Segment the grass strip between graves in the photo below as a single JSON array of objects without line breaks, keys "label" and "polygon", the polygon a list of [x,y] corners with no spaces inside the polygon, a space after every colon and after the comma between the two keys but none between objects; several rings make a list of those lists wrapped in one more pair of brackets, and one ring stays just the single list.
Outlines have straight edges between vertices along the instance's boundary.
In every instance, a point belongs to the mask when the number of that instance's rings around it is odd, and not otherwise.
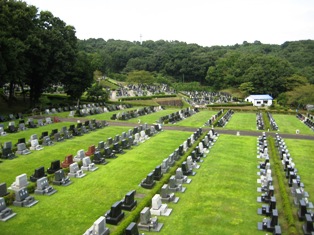
[{"label": "grass strip between graves", "polygon": [[287,224],[288,224],[288,234],[290,235],[294,235],[301,234],[301,231],[300,233],[298,232],[295,219],[289,196],[287,192],[287,187],[288,187],[285,181],[285,177],[282,171],[282,167],[279,155],[277,150],[276,150],[274,138],[270,137],[268,137],[268,141],[270,148],[270,155],[272,156],[270,159],[272,166],[274,166],[274,170],[276,179],[278,183],[278,185],[279,193],[282,204],[283,214]]},{"label": "grass strip between graves", "polygon": [[137,222],[140,216],[140,212],[145,208],[143,207],[150,207],[151,205],[151,200],[155,194],[157,194],[160,190],[163,185],[167,183],[172,175],[175,175],[175,173],[178,167],[181,167],[182,164],[195,148],[198,144],[204,137],[207,133],[203,133],[198,140],[196,140],[193,144],[183,156],[177,161],[176,161],[174,166],[170,168],[169,173],[168,171],[165,175],[164,173],[163,176],[161,180],[156,182],[156,184],[153,189],[152,189],[147,193],[145,197],[137,206],[131,213],[131,214],[120,223],[118,227],[112,234],[115,235],[122,235],[127,227],[131,222]]}]

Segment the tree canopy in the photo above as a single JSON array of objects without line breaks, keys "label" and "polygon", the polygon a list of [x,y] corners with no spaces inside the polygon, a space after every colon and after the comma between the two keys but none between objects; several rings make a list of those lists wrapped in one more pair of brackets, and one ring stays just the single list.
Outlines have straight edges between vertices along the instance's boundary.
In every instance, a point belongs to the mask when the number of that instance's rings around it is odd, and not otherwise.
[{"label": "tree canopy", "polygon": [[[82,85],[82,90],[86,90],[90,84],[86,84],[86,77],[86,73],[90,73],[90,67],[83,63],[78,63],[81,59],[77,49],[77,39],[75,35],[75,28],[66,24],[66,23],[48,11],[43,11],[39,12],[35,6],[29,6],[25,2],[12,0],[1,0],[0,3],[0,67],[0,85],[9,84],[9,94],[8,101],[12,100],[14,93],[14,87],[18,84],[23,90],[26,86],[30,88],[29,93],[31,104],[35,105],[44,91],[55,85],[72,83],[75,81],[76,86]],[[72,95],[75,93],[67,89],[68,93]],[[80,77],[83,73],[85,77]]]}]

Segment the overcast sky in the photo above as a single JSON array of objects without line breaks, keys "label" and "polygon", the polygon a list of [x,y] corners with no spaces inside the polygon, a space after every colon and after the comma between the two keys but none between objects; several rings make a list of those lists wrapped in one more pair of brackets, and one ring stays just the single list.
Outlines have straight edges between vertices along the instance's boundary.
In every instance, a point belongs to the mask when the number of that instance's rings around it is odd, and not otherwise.
[{"label": "overcast sky", "polygon": [[269,44],[281,44],[287,41],[314,39],[314,0],[27,0],[27,4],[36,6],[41,10],[47,10],[68,24],[74,26],[76,30],[76,36],[80,39],[97,38],[133,41],[148,40],[156,41],[161,39],[169,41],[175,40],[198,44],[204,46],[241,44],[245,41],[252,42],[256,40]]}]

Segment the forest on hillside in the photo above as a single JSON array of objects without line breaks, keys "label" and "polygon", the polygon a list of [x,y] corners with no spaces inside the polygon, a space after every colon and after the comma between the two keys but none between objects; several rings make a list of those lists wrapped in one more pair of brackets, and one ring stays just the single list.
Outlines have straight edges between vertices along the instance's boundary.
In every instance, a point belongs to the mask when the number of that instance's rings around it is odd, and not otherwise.
[{"label": "forest on hillside", "polygon": [[91,38],[87,40],[80,40],[76,37],[75,27],[69,25],[48,11],[39,11],[35,6],[31,6],[22,1],[12,0],[0,0],[0,91],[6,87],[9,101],[14,98],[14,92],[16,85],[22,89],[22,94],[28,93],[32,105],[37,105],[42,93],[53,91],[55,87],[62,86],[64,92],[74,100],[79,99],[84,92],[91,90],[98,92],[103,88],[97,86],[95,77],[109,77],[119,81],[149,83],[164,83],[175,86],[176,90],[201,89],[216,91],[232,88],[239,90],[243,95],[267,93],[271,95],[283,104],[301,104],[314,103],[314,40],[306,40],[286,42],[281,45],[274,45],[264,44],[259,41],[247,42],[230,46],[220,46],[204,47],[199,45],[176,41],[152,41],[134,42],[112,39],[108,40]]},{"label": "forest on hillside", "polygon": [[92,64],[106,75],[121,80],[127,80],[127,74],[133,71],[139,71],[143,70],[153,73],[161,74],[172,82],[198,82],[203,85],[209,86],[214,90],[219,90],[231,87],[239,89],[247,93],[266,93],[271,94],[275,97],[284,92],[291,91],[295,88],[301,85],[314,84],[314,40],[309,40],[286,42],[281,45],[275,45],[263,44],[258,41],[252,43],[244,42],[240,45],[224,46],[203,47],[196,44],[188,44],[184,42],[174,41],[153,41],[133,42],[117,40],[91,39],[78,41],[78,49],[90,54],[92,58]]}]

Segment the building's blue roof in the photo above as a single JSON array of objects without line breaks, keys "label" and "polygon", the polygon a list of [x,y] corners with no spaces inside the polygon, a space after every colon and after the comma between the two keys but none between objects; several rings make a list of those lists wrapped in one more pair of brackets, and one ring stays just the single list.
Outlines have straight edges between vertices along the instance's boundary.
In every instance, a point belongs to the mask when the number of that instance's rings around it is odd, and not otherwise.
[{"label": "building's blue roof", "polygon": [[247,98],[253,98],[255,100],[273,100],[273,98],[269,95],[251,95]]}]

